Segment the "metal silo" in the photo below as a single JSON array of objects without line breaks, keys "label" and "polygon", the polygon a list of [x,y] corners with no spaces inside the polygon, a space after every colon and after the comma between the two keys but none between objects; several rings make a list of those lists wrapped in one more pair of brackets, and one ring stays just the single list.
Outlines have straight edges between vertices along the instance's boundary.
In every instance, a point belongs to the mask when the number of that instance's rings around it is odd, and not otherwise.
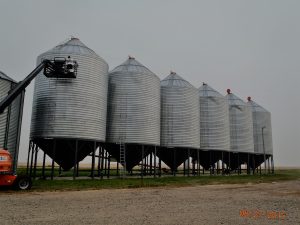
[{"label": "metal silo", "polygon": [[165,79],[161,81],[161,147],[165,147],[159,153],[162,160],[174,171],[188,156],[188,149],[198,149],[200,146],[200,131],[199,126],[200,122],[199,109],[199,103],[197,89],[174,72],[171,72]]},{"label": "metal silo", "polygon": [[[230,151],[230,139],[229,116],[228,104],[225,97],[205,83],[198,89],[199,93],[200,115],[200,143],[201,155],[201,164],[207,169],[216,162],[224,157],[223,155],[223,151]],[[194,153],[194,157],[196,160],[196,156]]]},{"label": "metal silo", "polygon": [[228,104],[226,98],[208,85],[204,83],[199,89],[200,116],[200,149],[205,150],[215,150],[230,151],[230,140],[229,117]]},{"label": "metal silo", "polygon": [[235,95],[231,93],[228,88],[227,93],[228,93],[226,97],[228,102],[229,108],[230,130],[230,144],[232,153],[239,153],[237,154],[233,154],[231,158],[229,158],[227,163],[229,163],[231,168],[234,169],[238,168],[243,162],[249,160],[244,158],[249,158],[249,153],[254,153],[253,129],[252,114],[250,107],[243,101]]},{"label": "metal silo", "polygon": [[[13,171],[16,171],[17,167],[19,147],[19,142],[20,138],[21,126],[23,109],[24,95],[23,91],[11,104],[10,106],[5,109],[3,113],[0,114],[0,148],[8,149],[13,158]],[[8,92],[13,88],[16,83],[17,82],[10,78],[2,72],[0,70],[0,101],[7,96]]]},{"label": "metal silo", "polygon": [[226,96],[229,106],[230,131],[231,151],[236,152],[240,152],[253,153],[254,151],[253,133],[252,114],[250,107],[242,100],[235,95],[229,92],[227,96]]},{"label": "metal silo", "polygon": [[260,153],[273,154],[272,134],[271,119],[271,113],[255,102],[249,98],[247,104],[249,105],[252,112],[253,126],[254,149],[255,154],[256,153]]},{"label": "metal silo", "polygon": [[[150,150],[149,146],[156,146],[160,144],[160,78],[132,57],[129,57],[124,63],[118,66],[109,73],[108,109],[106,142],[108,143],[106,148],[119,162],[120,158],[119,152],[120,150],[119,143],[126,144],[126,167],[128,171],[139,162],[143,156],[146,156]],[[142,157],[142,150],[145,150],[144,154]],[[148,151],[143,148],[147,146]]]},{"label": "metal silo", "polygon": [[[264,157],[256,157],[256,166],[257,166],[271,156],[272,164],[273,162],[273,156],[272,158],[273,152],[272,132],[271,119],[271,113],[258,104],[252,100],[251,101],[251,97],[248,97],[248,101],[247,103],[250,108],[252,112],[253,128],[254,150],[254,152],[259,154]],[[266,163],[265,166],[266,168]]]},{"label": "metal silo", "polygon": [[46,78],[42,73],[37,76],[35,83],[30,137],[33,142],[59,164],[63,169],[67,170],[87,156],[94,148],[94,143],[105,142],[106,128],[107,94],[108,78],[108,64],[92,50],[85,45],[77,38],[72,38],[37,57],[37,65],[44,59],[52,59],[56,57],[66,57],[70,56],[77,61],[78,65],[77,75],[77,79],[66,79]]}]

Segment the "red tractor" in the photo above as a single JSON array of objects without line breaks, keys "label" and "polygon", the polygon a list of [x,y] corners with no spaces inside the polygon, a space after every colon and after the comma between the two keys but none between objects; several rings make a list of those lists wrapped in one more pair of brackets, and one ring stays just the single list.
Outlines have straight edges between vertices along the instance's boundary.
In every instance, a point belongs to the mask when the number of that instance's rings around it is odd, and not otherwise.
[{"label": "red tractor", "polygon": [[26,176],[18,176],[13,173],[12,162],[12,158],[10,154],[7,150],[1,149],[0,150],[0,186],[11,186],[19,190],[27,190],[31,188],[32,184],[30,177]]}]

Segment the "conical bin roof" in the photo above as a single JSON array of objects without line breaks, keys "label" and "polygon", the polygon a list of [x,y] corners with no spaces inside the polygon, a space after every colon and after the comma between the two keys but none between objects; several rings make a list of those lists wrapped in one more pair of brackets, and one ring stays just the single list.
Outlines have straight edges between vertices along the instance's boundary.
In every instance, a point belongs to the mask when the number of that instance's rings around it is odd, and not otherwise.
[{"label": "conical bin roof", "polygon": [[256,101],[251,100],[251,98],[248,98],[248,102],[247,102],[250,106],[252,111],[255,112],[270,112],[268,111],[264,108],[255,102]]},{"label": "conical bin roof", "polygon": [[198,89],[199,91],[199,96],[202,97],[219,97],[224,98],[224,96],[222,95],[217,91],[208,85],[209,84],[203,83],[203,85]]},{"label": "conical bin roof", "polygon": [[129,57],[125,62],[115,68],[111,71],[110,70],[110,74],[119,73],[138,73],[154,75],[157,76],[145,66],[139,62],[134,58],[133,57]]},{"label": "conical bin roof", "polygon": [[9,82],[18,83],[16,81],[11,78],[1,71],[0,72],[0,78],[6,80],[11,81]]},{"label": "conical bin roof", "polygon": [[99,57],[93,50],[89,48],[78,39],[78,38],[73,37],[59,44],[53,48],[42,54],[49,54],[47,53],[56,54],[62,53],[65,54],[75,54],[91,56],[95,57]]},{"label": "conical bin roof", "polygon": [[226,97],[228,101],[228,104],[231,106],[246,106],[246,104],[243,100],[232,93],[228,93],[228,95]]},{"label": "conical bin roof", "polygon": [[175,72],[171,72],[166,78],[161,81],[161,86],[164,87],[170,87],[174,86],[181,87],[190,87],[194,88],[194,86],[189,83],[189,82],[185,80],[180,76],[176,73]]}]

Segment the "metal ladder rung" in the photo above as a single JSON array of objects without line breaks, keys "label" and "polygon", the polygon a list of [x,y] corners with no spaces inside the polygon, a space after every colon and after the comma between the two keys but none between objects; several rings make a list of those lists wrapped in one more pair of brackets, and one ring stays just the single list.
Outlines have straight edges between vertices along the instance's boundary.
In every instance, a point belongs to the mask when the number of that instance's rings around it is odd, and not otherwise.
[{"label": "metal ladder rung", "polygon": [[120,159],[119,159],[121,164],[123,165],[123,169],[120,171],[120,175],[123,177],[125,177],[126,173],[126,151],[125,144],[122,142],[118,143],[120,144]]}]

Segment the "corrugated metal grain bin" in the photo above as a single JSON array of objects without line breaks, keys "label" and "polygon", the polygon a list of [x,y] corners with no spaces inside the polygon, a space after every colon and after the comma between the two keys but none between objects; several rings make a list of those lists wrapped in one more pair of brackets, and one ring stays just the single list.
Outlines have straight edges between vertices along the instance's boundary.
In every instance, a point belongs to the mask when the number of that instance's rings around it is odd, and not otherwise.
[{"label": "corrugated metal grain bin", "polygon": [[[18,159],[19,145],[21,128],[23,108],[24,96],[24,92],[22,92],[11,104],[8,108],[7,107],[1,115],[0,113],[0,147],[8,150],[12,156],[13,162],[14,171],[16,171]],[[8,92],[12,89],[16,82],[0,71],[0,101],[7,96]]]},{"label": "corrugated metal grain bin", "polygon": [[199,89],[200,116],[200,148],[203,150],[221,150],[230,151],[230,138],[229,117],[228,104],[226,98],[207,84],[203,83],[203,85]]},{"label": "corrugated metal grain bin", "polygon": [[108,113],[107,126],[107,142],[112,143],[117,143],[121,142],[125,143],[149,145],[160,145],[160,80],[156,75],[143,65],[130,56],[124,63],[118,66],[109,73]]},{"label": "corrugated metal grain bin", "polygon": [[[45,77],[42,73],[37,76],[35,83],[33,105],[30,137],[49,155],[55,158],[55,161],[61,165],[64,169],[68,169],[73,166],[74,148],[74,144],[63,143],[70,140],[91,141],[104,142],[106,133],[107,98],[108,76],[108,64],[92,50],[86,46],[78,38],[71,38],[71,39],[40,55],[37,59],[38,64],[44,59],[52,59],[55,57],[70,57],[78,62],[77,79],[63,79],[49,78]],[[83,143],[78,157],[78,161],[82,160],[92,149],[85,147],[88,143]],[[52,154],[52,149],[49,147],[51,139],[58,139],[62,142],[56,144],[57,150],[55,154]]]},{"label": "corrugated metal grain bin", "polygon": [[48,51],[40,55],[37,60],[38,64],[44,59],[52,59],[55,57],[66,57],[70,56],[78,62],[78,73],[76,79],[65,79],[47,78],[42,73],[37,76],[35,83],[33,106],[31,130],[31,138],[44,137],[89,139],[103,141],[105,140],[107,99],[107,79],[108,67],[107,63],[94,52],[76,38],[72,38],[71,40]]},{"label": "corrugated metal grain bin", "polygon": [[235,95],[228,90],[228,95],[226,96],[229,106],[230,131],[231,151],[235,152],[248,153],[254,153],[253,130],[252,113],[250,107],[243,101]]},{"label": "corrugated metal grain bin", "polygon": [[161,146],[164,147],[200,148],[200,131],[199,126],[200,122],[199,109],[199,103],[197,89],[188,82],[182,78],[174,72],[171,72],[171,74],[161,81]]},{"label": "corrugated metal grain bin", "polygon": [[271,113],[255,102],[249,97],[247,103],[252,111],[253,127],[254,149],[255,153],[259,153],[263,154],[264,153],[273,155],[272,131],[271,120]]}]

